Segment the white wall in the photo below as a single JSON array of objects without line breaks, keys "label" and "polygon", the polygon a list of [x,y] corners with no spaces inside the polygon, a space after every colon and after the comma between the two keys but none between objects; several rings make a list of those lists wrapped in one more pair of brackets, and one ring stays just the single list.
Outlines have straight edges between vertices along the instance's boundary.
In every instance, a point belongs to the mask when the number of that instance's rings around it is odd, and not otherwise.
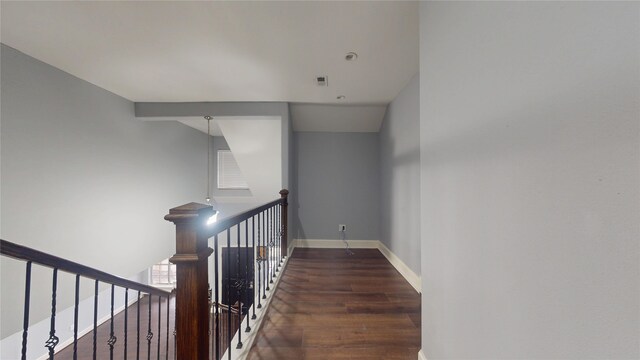
[{"label": "white wall", "polygon": [[[136,274],[150,265],[175,253],[175,226],[163,219],[171,207],[203,199],[206,191],[206,135],[182,124],[145,122],[135,119],[133,103],[16,51],[3,45],[1,49],[1,67],[2,131],[1,136],[2,172],[1,202],[2,238],[126,277]],[[1,264],[2,338],[21,329],[24,282],[24,263],[4,258]],[[32,324],[48,316],[51,302],[51,270],[34,270],[31,316]],[[73,277],[60,274],[58,310],[71,306],[73,297]],[[81,287],[84,295],[89,296],[93,289]],[[67,328],[69,324],[59,324],[59,328]]]},{"label": "white wall", "polygon": [[380,240],[416,274],[420,274],[420,149],[419,122],[419,74],[416,74],[388,107],[379,134],[380,152]]},{"label": "white wall", "polygon": [[559,359],[640,359],[639,217],[640,213],[640,3],[582,2],[421,2],[420,62],[423,324],[422,349],[428,359]]}]

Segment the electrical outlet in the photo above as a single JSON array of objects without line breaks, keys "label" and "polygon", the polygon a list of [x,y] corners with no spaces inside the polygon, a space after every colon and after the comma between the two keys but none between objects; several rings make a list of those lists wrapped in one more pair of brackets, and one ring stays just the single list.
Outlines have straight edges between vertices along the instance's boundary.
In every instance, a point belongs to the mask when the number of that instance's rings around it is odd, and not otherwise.
[{"label": "electrical outlet", "polygon": [[342,232],[346,232],[346,225],[344,224],[340,224],[339,226],[339,230],[337,231]]}]

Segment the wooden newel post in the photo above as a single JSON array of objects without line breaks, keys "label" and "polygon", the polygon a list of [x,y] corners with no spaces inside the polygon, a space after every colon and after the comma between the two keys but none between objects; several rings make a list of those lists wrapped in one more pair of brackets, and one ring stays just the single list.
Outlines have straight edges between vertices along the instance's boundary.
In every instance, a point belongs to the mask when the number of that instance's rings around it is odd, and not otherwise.
[{"label": "wooden newel post", "polygon": [[193,360],[208,359],[209,354],[208,339],[209,312],[208,307],[208,275],[207,260],[213,251],[207,244],[208,239],[205,234],[206,221],[214,213],[211,206],[195,203],[191,203],[171,209],[164,219],[173,222],[176,226],[176,254],[169,260],[177,266],[176,311],[176,352],[178,360]]},{"label": "wooden newel post", "polygon": [[288,215],[287,217],[288,211],[288,197],[289,191],[286,189],[282,189],[279,193],[282,199],[282,209],[281,218],[283,230],[281,244],[281,256],[288,256]]}]

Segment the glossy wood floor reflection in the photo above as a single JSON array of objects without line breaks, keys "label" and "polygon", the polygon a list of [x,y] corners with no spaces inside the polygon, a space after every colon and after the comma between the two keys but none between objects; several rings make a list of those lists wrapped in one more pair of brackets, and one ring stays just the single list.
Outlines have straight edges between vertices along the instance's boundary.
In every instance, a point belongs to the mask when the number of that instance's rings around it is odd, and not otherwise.
[{"label": "glossy wood floor reflection", "polygon": [[291,256],[248,358],[252,360],[319,359],[405,359],[416,360],[420,346],[420,296],[377,249],[353,249],[354,254],[350,256],[342,249],[305,249],[297,248]]}]

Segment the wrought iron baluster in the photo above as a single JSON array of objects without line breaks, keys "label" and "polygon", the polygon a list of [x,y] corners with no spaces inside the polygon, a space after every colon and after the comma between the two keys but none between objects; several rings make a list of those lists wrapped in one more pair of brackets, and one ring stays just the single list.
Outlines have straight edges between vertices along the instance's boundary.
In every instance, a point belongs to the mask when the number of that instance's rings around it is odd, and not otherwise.
[{"label": "wrought iron baluster", "polygon": [[141,293],[139,290],[137,293],[137,310],[136,331],[137,334],[136,337],[136,360],[139,360],[140,356],[140,301]]},{"label": "wrought iron baluster", "polygon": [[215,300],[214,304],[215,310],[215,344],[216,342],[215,351],[215,359],[220,360],[220,328],[219,305],[219,266],[219,256],[221,256],[218,245],[218,236],[217,233],[214,237],[214,247],[215,251],[214,262],[215,295]]},{"label": "wrought iron baluster", "polygon": [[31,271],[32,266],[32,262],[28,260],[26,264],[25,285],[25,290],[23,318],[22,348],[21,349],[21,360],[27,360],[27,348],[28,332],[29,322],[30,300]]},{"label": "wrought iron baluster", "polygon": [[227,336],[226,343],[227,347],[226,347],[229,354],[229,359],[231,359],[231,300],[230,295],[231,283],[231,258],[230,254],[231,250],[230,236],[231,238],[230,229],[229,227],[227,230],[227,257],[226,261],[227,267],[227,287],[226,287],[228,307],[227,320]]},{"label": "wrought iron baluster", "polygon": [[252,217],[252,247],[254,255],[253,264],[254,268],[253,269],[253,280],[252,278],[253,286],[253,297],[252,302],[253,314],[251,319],[256,319],[257,317],[255,312],[256,306],[256,289],[258,289],[258,299],[259,297],[259,284],[256,288],[256,276],[259,279],[256,275],[256,271],[257,267],[255,265],[258,261],[258,249],[255,245],[255,220],[256,218],[254,214]]},{"label": "wrought iron baluster", "polygon": [[169,358],[169,339],[170,319],[170,303],[171,299],[170,295],[167,299],[167,313],[166,336],[166,354],[165,359],[168,360]]},{"label": "wrought iron baluster", "polygon": [[151,319],[152,315],[151,302],[151,294],[147,294],[148,304],[148,332],[146,337],[147,341],[147,359],[150,360],[151,356],[151,344],[153,336],[153,334],[151,330]]},{"label": "wrought iron baluster", "polygon": [[273,220],[274,220],[274,207],[270,207],[272,208],[269,208],[269,231],[270,241],[269,243],[271,260],[270,275],[271,275],[270,279],[270,283],[273,284],[273,279],[275,276],[274,267],[275,261],[274,252],[275,254],[275,249]]},{"label": "wrought iron baluster", "polygon": [[[266,264],[264,278],[265,283],[266,287],[265,290],[270,291],[268,280],[270,277],[270,260],[269,237],[269,216],[268,209],[264,212],[263,220],[264,234],[264,243],[266,254]],[[263,298],[266,299],[266,292]]]},{"label": "wrought iron baluster", "polygon": [[242,318],[242,292],[244,285],[244,279],[241,278],[240,270],[241,268],[240,250],[241,238],[241,222],[237,226],[237,241],[236,252],[237,250],[236,263],[237,267],[236,268],[236,293],[238,301],[238,343],[236,347],[237,349],[241,349],[243,344],[241,340],[242,328],[241,324]]},{"label": "wrought iron baluster", "polygon": [[245,332],[251,331],[250,324],[250,290],[249,285],[250,287],[249,269],[251,262],[249,258],[249,233],[248,228],[249,218],[245,222],[245,283],[246,313],[245,317],[247,320],[247,324]]},{"label": "wrought iron baluster", "polygon": [[210,283],[208,285],[208,303],[209,307],[208,318],[209,331],[208,332],[210,342],[210,346],[211,352],[210,350],[211,359],[213,359],[214,355],[213,351],[215,347],[215,315],[213,311],[214,302],[213,297],[213,290]]},{"label": "wrought iron baluster", "polygon": [[125,293],[124,324],[124,360],[128,359],[127,358],[128,338],[128,293],[129,289],[125,287]]},{"label": "wrought iron baluster", "polygon": [[112,283],[111,287],[110,310],[110,336],[107,343],[109,347],[110,356],[110,360],[113,360],[113,351],[116,341],[117,343],[117,338],[114,334],[114,293],[115,287]]},{"label": "wrought iron baluster", "polygon": [[278,223],[279,243],[279,247],[280,265],[281,267],[284,258],[282,254],[282,238],[283,234],[282,213],[282,204],[278,204]]},{"label": "wrought iron baluster", "polygon": [[[162,308],[161,304],[162,298],[159,294],[158,297],[158,327],[157,340],[158,338],[157,347],[157,360],[160,360],[161,338],[161,314]],[[151,294],[150,296],[150,302],[151,300]]]},{"label": "wrought iron baluster", "polygon": [[261,292],[264,292],[263,286],[262,279],[263,266],[262,265],[264,260],[263,256],[263,252],[261,230],[261,213],[257,215],[258,225],[257,233],[258,237],[257,242],[258,246],[257,247],[257,256],[256,260],[257,264],[257,272],[258,290],[257,295],[258,303],[257,308],[259,309],[262,307],[261,302]]},{"label": "wrought iron baluster", "polygon": [[276,275],[276,274],[279,270],[279,263],[277,257],[277,249],[278,251],[277,242],[278,241],[277,234],[277,205],[276,205],[272,208],[273,218],[273,222],[272,220],[273,228],[272,232],[273,236],[273,250],[274,272],[273,276],[275,279]]},{"label": "wrought iron baluster", "polygon": [[49,351],[49,359],[53,360],[55,355],[55,346],[59,343],[59,339],[56,335],[55,323],[56,311],[57,284],[57,276],[58,268],[53,268],[52,291],[51,314],[49,339],[45,342],[45,346]]},{"label": "wrought iron baluster", "polygon": [[94,307],[93,330],[93,360],[97,360],[97,327],[98,305],[98,294],[99,284],[98,280],[95,280],[94,291]]},{"label": "wrought iron baluster", "polygon": [[77,360],[77,351],[78,329],[78,319],[79,297],[80,275],[77,273],[75,280],[75,289],[74,312],[74,326],[73,349],[73,360]]}]

